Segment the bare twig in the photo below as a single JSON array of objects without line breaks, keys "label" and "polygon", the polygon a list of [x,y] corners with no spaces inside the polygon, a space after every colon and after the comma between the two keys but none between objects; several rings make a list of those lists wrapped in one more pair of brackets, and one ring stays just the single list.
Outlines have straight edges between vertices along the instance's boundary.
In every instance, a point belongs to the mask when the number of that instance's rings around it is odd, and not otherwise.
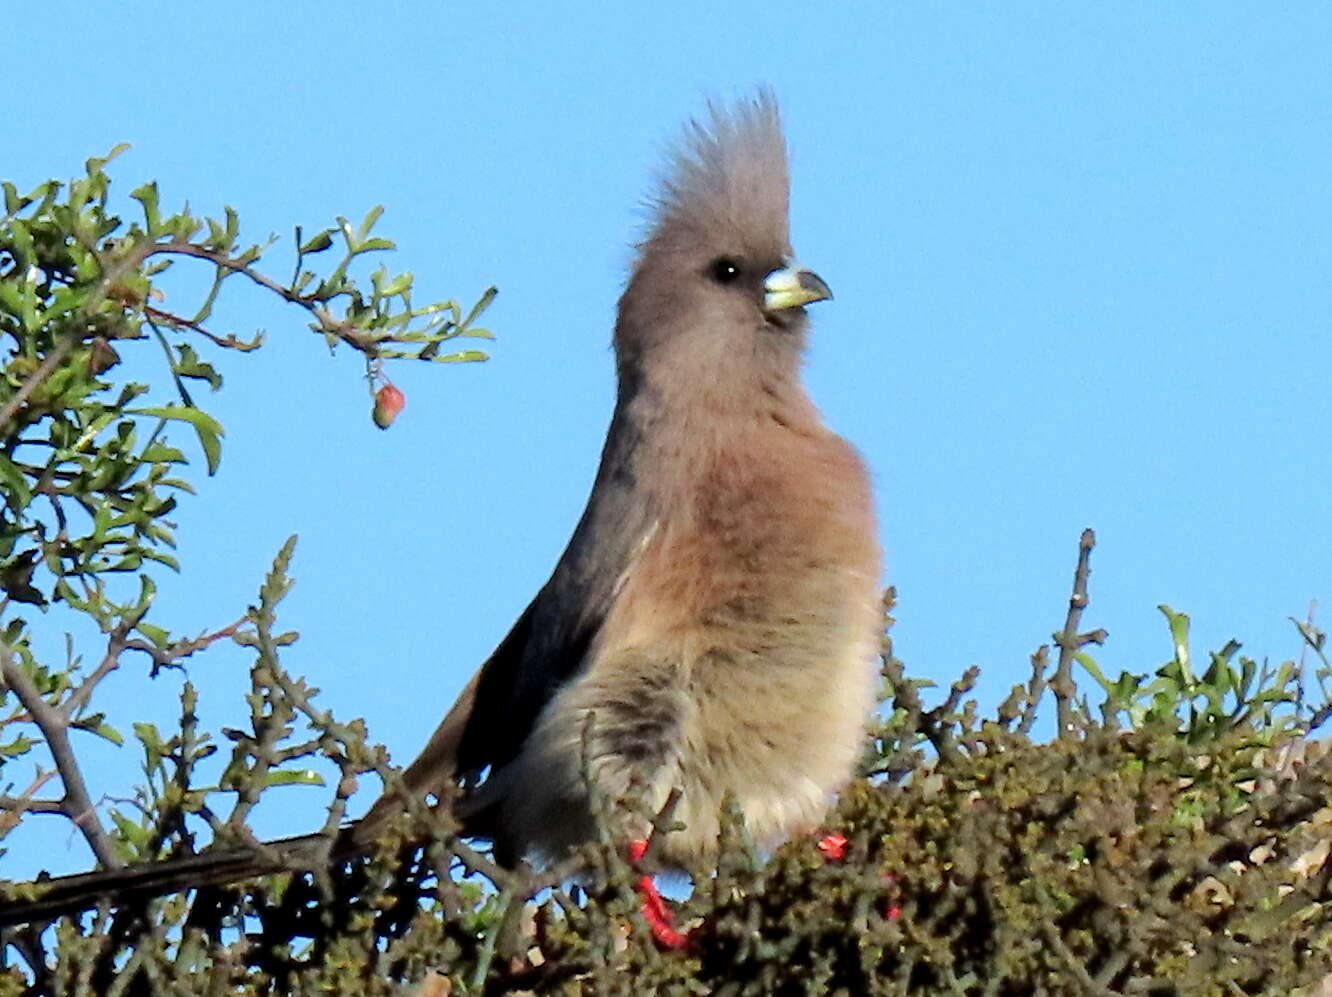
[{"label": "bare twig", "polygon": [[[1305,626],[1309,633],[1313,631],[1318,604],[1318,599],[1311,599],[1306,616]],[[1301,640],[1301,651],[1298,663],[1299,674],[1302,676],[1306,665],[1307,655],[1310,645],[1308,640]]]},{"label": "bare twig", "polygon": [[7,928],[0,932],[0,940],[15,950],[26,963],[33,978],[33,983],[28,992],[38,994],[52,992],[51,968],[46,957],[46,950],[41,938],[43,926],[28,925],[21,928]]},{"label": "bare twig", "polygon": [[231,624],[214,632],[204,634],[196,638],[177,640],[165,648],[161,648],[149,642],[135,638],[126,639],[124,646],[128,650],[139,651],[149,656],[154,662],[154,675],[157,668],[175,666],[183,659],[207,648],[217,641],[234,636],[247,621],[247,617],[242,617]]},{"label": "bare twig", "polygon": [[59,709],[66,719],[73,718],[79,709],[87,703],[97,685],[119,666],[121,656],[127,649],[147,654],[153,661],[155,667],[169,667],[224,638],[232,636],[246,621],[246,617],[242,617],[233,623],[213,633],[202,635],[198,638],[178,640],[163,649],[147,641],[127,636],[145,615],[141,613],[125,617],[116,627],[108,631],[108,646],[101,662],[80,684],[61,705]]},{"label": "bare twig", "polygon": [[973,689],[981,671],[975,665],[968,667],[959,678],[952,683],[947,697],[943,703],[921,714],[919,728],[934,747],[941,763],[955,763],[961,760],[962,754],[958,748],[955,727],[956,712],[963,696]]},{"label": "bare twig", "polygon": [[73,718],[81,707],[87,702],[96,686],[108,675],[118,667],[120,657],[124,650],[128,632],[139,620],[127,618],[110,632],[107,649],[100,663],[66,699],[58,711],[66,722]]},{"label": "bare twig", "polygon": [[1085,529],[1080,537],[1079,554],[1067,616],[1063,630],[1053,635],[1053,641],[1059,648],[1058,664],[1049,685],[1055,697],[1057,708],[1058,737],[1063,738],[1071,734],[1074,723],[1076,684],[1072,675],[1072,668],[1076,653],[1089,643],[1103,643],[1107,635],[1102,628],[1082,635],[1078,630],[1083,612],[1089,603],[1088,587],[1090,554],[1095,545],[1094,530]]},{"label": "bare twig", "polygon": [[1029,734],[1037,717],[1038,707],[1047,686],[1045,673],[1048,666],[1049,650],[1048,645],[1043,645],[1031,656],[1032,674],[1027,690],[1027,701],[1017,730],[1023,734]]},{"label": "bare twig", "polygon": [[79,829],[100,863],[106,868],[121,868],[124,863],[97,817],[80,767],[68,738],[69,720],[63,712],[47,703],[27,674],[23,671],[10,647],[0,642],[0,674],[41,731],[54,760],[64,786],[63,811]]},{"label": "bare twig", "polygon": [[682,797],[682,791],[677,787],[671,789],[662,807],[652,816],[646,848],[638,863],[646,870],[656,858],[666,837],[674,827],[674,814]]},{"label": "bare twig", "polygon": [[377,355],[376,343],[368,340],[351,324],[338,319],[326,309],[314,303],[310,297],[296,292],[253,268],[243,261],[189,242],[171,241],[151,244],[145,247],[141,259],[163,254],[173,254],[205,260],[218,267],[243,275],[288,302],[302,307],[314,317],[320,329],[335,336],[352,348],[370,357]]},{"label": "bare twig", "polygon": [[63,801],[51,799],[35,799],[35,794],[56,775],[55,769],[38,772],[27,788],[17,797],[0,794],[0,810],[6,811],[0,818],[0,838],[17,826],[25,812],[42,813],[64,813]]},{"label": "bare twig", "polygon": [[178,328],[186,328],[206,338],[219,347],[244,350],[253,349],[260,345],[260,339],[248,341],[242,340],[233,334],[222,336],[213,333],[196,321],[169,312],[144,303],[142,307],[151,322]]}]

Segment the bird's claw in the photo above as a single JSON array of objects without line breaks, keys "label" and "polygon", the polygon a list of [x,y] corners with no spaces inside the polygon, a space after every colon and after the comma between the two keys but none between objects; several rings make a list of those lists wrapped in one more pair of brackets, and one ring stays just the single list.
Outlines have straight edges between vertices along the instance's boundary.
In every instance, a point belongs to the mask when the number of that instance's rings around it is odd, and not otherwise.
[{"label": "bird's claw", "polygon": [[681,932],[675,926],[673,913],[658,890],[651,876],[644,875],[640,878],[637,888],[643,899],[641,910],[655,942],[663,949],[678,950],[685,948],[688,943],[688,932]]}]

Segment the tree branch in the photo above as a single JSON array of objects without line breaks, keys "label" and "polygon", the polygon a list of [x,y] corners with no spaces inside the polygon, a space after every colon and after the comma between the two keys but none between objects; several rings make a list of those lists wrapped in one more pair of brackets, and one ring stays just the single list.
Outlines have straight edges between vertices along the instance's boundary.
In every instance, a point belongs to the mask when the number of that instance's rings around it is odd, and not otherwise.
[{"label": "tree branch", "polygon": [[196,333],[203,336],[220,347],[231,349],[251,350],[260,345],[261,337],[251,341],[243,341],[233,334],[224,337],[216,335],[197,322],[144,303],[143,308],[150,321],[174,327],[187,328]]},{"label": "tree branch", "polygon": [[67,335],[44,359],[40,365],[25,380],[18,390],[0,410],[0,430],[7,428],[10,421],[31,395],[53,372],[64,360],[79,342],[79,336]]},{"label": "tree branch", "polygon": [[48,704],[30,678],[22,669],[9,645],[0,641],[0,674],[41,731],[54,760],[64,786],[62,810],[80,830],[100,863],[106,868],[121,868],[124,863],[97,817],[80,768],[68,737],[69,721],[62,711]]},{"label": "tree branch", "polygon": [[23,813],[65,814],[65,805],[63,800],[49,799],[35,799],[25,796],[16,797],[5,795],[0,795],[0,810]]},{"label": "tree branch", "polygon": [[143,255],[143,259],[162,254],[173,254],[205,260],[216,266],[245,276],[253,282],[277,295],[286,301],[303,308],[314,317],[322,331],[332,334],[352,348],[372,358],[379,354],[374,342],[367,342],[352,325],[338,319],[328,310],[313,303],[312,299],[294,291],[241,261],[190,242],[171,241],[151,244]]},{"label": "tree branch", "polygon": [[18,798],[0,794],[0,810],[8,811],[0,817],[0,838],[19,824],[25,812],[42,813],[64,813],[63,801],[54,800],[34,799],[34,794],[55,776],[55,770],[39,771],[29,785]]}]

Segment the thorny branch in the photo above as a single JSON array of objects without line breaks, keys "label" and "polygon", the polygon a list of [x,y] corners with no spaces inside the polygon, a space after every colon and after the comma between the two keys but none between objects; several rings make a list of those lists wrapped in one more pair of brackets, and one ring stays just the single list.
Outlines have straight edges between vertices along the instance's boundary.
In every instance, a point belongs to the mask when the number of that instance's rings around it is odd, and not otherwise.
[{"label": "thorny branch", "polygon": [[1085,529],[1080,538],[1078,560],[1064,628],[1053,636],[1053,641],[1059,648],[1059,655],[1054,675],[1048,684],[1056,699],[1058,731],[1059,738],[1071,736],[1074,727],[1076,686],[1072,670],[1077,653],[1088,644],[1103,644],[1108,634],[1103,628],[1084,633],[1078,631],[1083,612],[1089,603],[1088,584],[1090,573],[1090,554],[1096,543],[1093,529]]}]

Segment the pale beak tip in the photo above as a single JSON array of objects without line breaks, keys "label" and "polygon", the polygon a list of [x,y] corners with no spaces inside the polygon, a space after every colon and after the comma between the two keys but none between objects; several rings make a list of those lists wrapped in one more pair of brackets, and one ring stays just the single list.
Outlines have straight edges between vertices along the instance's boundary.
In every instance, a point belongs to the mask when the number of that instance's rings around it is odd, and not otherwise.
[{"label": "pale beak tip", "polygon": [[819,301],[832,299],[833,295],[827,284],[813,271],[793,265],[773,271],[764,281],[764,308],[768,311],[778,311],[802,306]]}]

